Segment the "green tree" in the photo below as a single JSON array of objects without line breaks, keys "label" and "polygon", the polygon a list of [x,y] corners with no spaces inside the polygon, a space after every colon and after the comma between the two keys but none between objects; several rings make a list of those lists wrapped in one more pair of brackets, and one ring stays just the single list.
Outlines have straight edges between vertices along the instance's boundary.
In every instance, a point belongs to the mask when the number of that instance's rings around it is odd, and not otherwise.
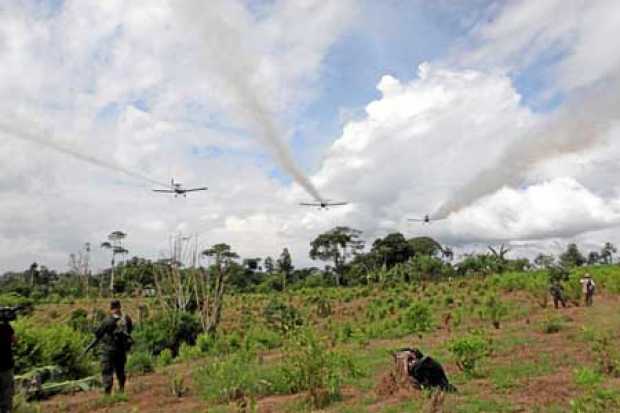
[{"label": "green tree", "polygon": [[547,255],[540,253],[539,255],[535,257],[534,262],[535,265],[539,268],[545,268],[549,267],[554,264],[556,258],[552,255]]},{"label": "green tree", "polygon": [[108,241],[103,242],[100,244],[101,248],[108,249],[112,251],[110,285],[109,287],[112,294],[114,293],[115,271],[115,259],[117,255],[125,255],[129,252],[122,245],[122,241],[126,238],[127,234],[118,230],[114,231],[108,235]]},{"label": "green tree", "polygon": [[346,267],[346,262],[349,257],[357,255],[364,247],[364,242],[360,239],[361,231],[347,227],[337,227],[327,232],[319,235],[316,239],[311,242],[310,258],[314,260],[331,261],[334,263],[334,270],[337,285],[342,285],[342,280]]},{"label": "green tree", "polygon": [[273,258],[269,256],[264,259],[264,269],[268,274],[272,274],[270,273],[274,272],[275,267]]},{"label": "green tree", "polygon": [[594,265],[599,263],[600,261],[601,263],[601,255],[596,251],[592,251],[588,254],[587,263],[589,265]]},{"label": "green tree", "polygon": [[282,278],[282,291],[286,290],[287,281],[289,280],[294,268],[292,264],[292,259],[290,254],[287,248],[284,248],[277,262],[277,266],[278,270],[281,274]]},{"label": "green tree", "polygon": [[613,254],[617,253],[617,248],[611,243],[610,242],[606,242],[603,247],[600,253],[600,257],[602,262],[606,264],[612,264],[613,262]]},{"label": "green tree", "polygon": [[585,264],[587,260],[580,251],[575,243],[570,243],[567,247],[566,251],[560,255],[560,264],[565,267],[569,268],[581,266]]},{"label": "green tree", "polygon": [[389,269],[399,263],[405,263],[414,255],[414,251],[412,247],[401,233],[390,233],[386,237],[376,239],[373,243],[371,252],[378,261],[379,265],[383,266],[384,268]]},{"label": "green tree", "polygon": [[[219,243],[203,251],[201,255],[213,259],[213,263],[207,272],[207,278],[203,287],[198,289],[201,292],[196,294],[203,297],[202,301],[201,316],[204,328],[207,333],[212,335],[215,334],[221,320],[223,301],[224,295],[229,277],[232,271],[239,267],[235,261],[239,258],[238,254],[234,252],[228,244],[223,243]],[[211,272],[215,275],[212,281],[208,276]]]},{"label": "green tree", "polygon": [[408,240],[408,244],[413,251],[414,255],[437,256],[435,255],[442,254],[443,250],[441,244],[429,237],[416,237]]}]

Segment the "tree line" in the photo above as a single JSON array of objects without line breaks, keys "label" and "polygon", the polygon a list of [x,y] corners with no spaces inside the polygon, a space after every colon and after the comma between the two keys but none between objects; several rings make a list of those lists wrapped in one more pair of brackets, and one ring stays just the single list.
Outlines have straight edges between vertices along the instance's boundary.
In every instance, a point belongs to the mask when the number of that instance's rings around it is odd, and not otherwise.
[{"label": "tree line", "polygon": [[35,262],[24,271],[5,273],[0,279],[0,290],[34,298],[57,296],[155,295],[159,281],[173,269],[180,279],[188,278],[191,271],[197,271],[210,280],[208,288],[217,288],[240,292],[259,292],[284,291],[290,288],[329,286],[351,286],[364,284],[408,282],[433,278],[532,270],[559,266],[567,268],[584,265],[612,264],[617,248],[607,241],[600,250],[583,254],[575,243],[568,244],[565,251],[557,256],[541,253],[532,261],[525,258],[509,259],[510,249],[504,246],[489,246],[486,251],[466,254],[455,263],[453,250],[429,237],[406,238],[402,233],[393,232],[368,244],[362,237],[362,231],[353,228],[338,226],[320,234],[310,242],[308,255],[317,265],[297,269],[287,247],[277,256],[241,258],[228,244],[218,243],[202,251],[193,251],[193,258],[187,260],[187,251],[183,252],[183,242],[177,240],[169,257],[161,260],[151,260],[139,257],[127,258],[129,252],[122,244],[127,235],[121,231],[113,231],[100,247],[111,252],[110,267],[93,274],[90,268],[91,245],[87,243],[78,253],[70,255],[68,270],[55,271]]}]

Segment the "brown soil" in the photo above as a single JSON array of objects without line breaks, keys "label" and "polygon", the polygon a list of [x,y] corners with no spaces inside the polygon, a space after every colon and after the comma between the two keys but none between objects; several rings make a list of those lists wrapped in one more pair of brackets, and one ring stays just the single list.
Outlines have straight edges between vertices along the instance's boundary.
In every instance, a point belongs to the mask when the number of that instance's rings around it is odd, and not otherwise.
[{"label": "brown soil", "polygon": [[[580,393],[573,383],[573,370],[579,366],[593,366],[595,362],[589,344],[575,338],[580,334],[582,326],[587,325],[592,317],[600,324],[618,330],[617,319],[607,318],[608,314],[617,313],[620,303],[620,298],[615,296],[598,295],[594,307],[590,308],[572,306],[566,309],[555,310],[551,308],[543,309],[536,306],[524,319],[503,322],[499,330],[487,329],[492,338],[498,340],[508,334],[527,339],[527,343],[515,345],[508,350],[496,352],[490,359],[490,366],[505,366],[520,360],[531,361],[546,357],[554,368],[552,373],[531,377],[520,378],[516,386],[503,390],[499,396],[490,378],[471,380],[459,386],[460,393],[447,395],[439,411],[454,412],[466,399],[466,395],[478,394],[481,398],[506,402],[517,411],[530,412],[540,407],[554,404],[570,410],[569,402]],[[66,412],[77,413],[160,413],[198,413],[211,411],[190,384],[193,365],[175,365],[173,369],[185,375],[190,392],[182,398],[175,397],[170,391],[168,375],[160,372],[144,376],[130,378],[127,391],[128,402],[106,404],[101,401],[101,393],[96,391],[59,396],[41,403],[41,411],[48,413]],[[385,367],[375,372],[377,385],[372,393],[349,387],[344,389],[344,401],[340,406],[354,406],[362,400],[370,400],[364,411],[379,412],[409,400],[421,400],[424,396],[416,390],[402,386],[392,371],[392,361],[386,357]],[[273,413],[285,411],[285,407],[303,399],[305,395],[270,396],[258,401],[258,412]],[[442,328],[422,339],[425,348],[431,349],[459,333],[454,329]],[[555,334],[544,334],[540,324],[549,316],[566,315],[566,328]],[[394,348],[404,344],[411,345],[421,341],[417,336],[399,340],[373,340],[368,348]],[[609,386],[620,388],[620,378],[606,378]],[[449,375],[457,371],[456,365],[448,362],[445,367]],[[277,358],[278,354],[268,354],[266,360]],[[338,412],[338,405],[324,411]],[[230,411],[238,411],[233,403]],[[424,406],[429,405],[429,400],[423,400]]]}]

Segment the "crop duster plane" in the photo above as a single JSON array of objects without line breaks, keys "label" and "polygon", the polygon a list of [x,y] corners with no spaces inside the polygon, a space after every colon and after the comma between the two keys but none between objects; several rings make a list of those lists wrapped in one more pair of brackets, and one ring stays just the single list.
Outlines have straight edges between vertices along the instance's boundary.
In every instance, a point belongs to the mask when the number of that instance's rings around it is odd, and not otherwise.
[{"label": "crop duster plane", "polygon": [[434,221],[437,221],[445,219],[446,218],[430,218],[428,214],[421,219],[408,219],[408,221],[413,222],[420,222],[425,224],[429,224]]},{"label": "crop duster plane", "polygon": [[321,200],[314,202],[300,203],[301,206],[312,206],[317,207],[320,209],[329,209],[329,207],[336,206],[341,206],[349,204],[346,202],[332,202],[329,200]]},{"label": "crop duster plane", "polygon": [[166,193],[172,193],[176,197],[179,195],[183,195],[183,197],[187,197],[187,192],[203,191],[208,189],[207,187],[183,188],[182,183],[176,183],[172,177],[169,189],[153,189],[153,192]]}]

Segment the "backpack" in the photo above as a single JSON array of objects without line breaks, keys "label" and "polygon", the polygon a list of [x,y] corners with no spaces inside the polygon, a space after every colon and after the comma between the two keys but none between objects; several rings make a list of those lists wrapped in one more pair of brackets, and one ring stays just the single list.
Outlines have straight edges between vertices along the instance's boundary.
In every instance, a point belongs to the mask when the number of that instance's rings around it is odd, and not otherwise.
[{"label": "backpack", "polygon": [[129,352],[134,344],[134,341],[129,332],[127,319],[126,315],[116,319],[116,325],[112,335],[115,348],[116,348],[125,352]]}]

